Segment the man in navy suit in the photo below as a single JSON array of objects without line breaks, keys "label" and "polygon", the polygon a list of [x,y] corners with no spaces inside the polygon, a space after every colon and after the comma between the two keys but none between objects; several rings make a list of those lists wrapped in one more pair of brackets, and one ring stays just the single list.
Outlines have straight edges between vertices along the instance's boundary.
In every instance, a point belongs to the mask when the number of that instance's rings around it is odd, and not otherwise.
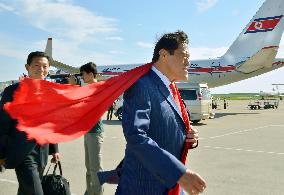
[{"label": "man in navy suit", "polygon": [[206,186],[204,179],[198,174],[191,170],[186,168],[184,164],[180,161],[182,150],[185,141],[195,144],[198,138],[197,130],[194,130],[186,135],[185,126],[179,106],[174,99],[169,86],[173,82],[179,80],[188,80],[188,74],[189,56],[187,35],[183,31],[178,31],[173,33],[164,34],[156,44],[152,61],[154,65],[151,70],[132,85],[124,94],[124,101],[122,123],[124,134],[127,142],[121,175],[116,192],[117,195],[166,195],[172,187],[178,184],[189,194],[197,194],[202,192]]},{"label": "man in navy suit", "polygon": [[[25,133],[20,131],[16,127],[17,121],[11,118],[3,108],[4,104],[13,100],[13,96],[19,85],[18,83],[11,85],[4,90],[0,103],[0,166],[4,166],[8,169],[15,169],[15,170],[19,184],[18,195],[43,195],[41,180],[45,166],[46,166],[49,154],[53,154],[52,162],[55,162],[59,160],[58,146],[55,144],[38,145],[34,140],[28,140]],[[26,68],[28,72],[28,76],[33,79],[43,79],[47,76],[49,68],[49,57],[43,52],[36,51],[29,54],[27,61]]]}]

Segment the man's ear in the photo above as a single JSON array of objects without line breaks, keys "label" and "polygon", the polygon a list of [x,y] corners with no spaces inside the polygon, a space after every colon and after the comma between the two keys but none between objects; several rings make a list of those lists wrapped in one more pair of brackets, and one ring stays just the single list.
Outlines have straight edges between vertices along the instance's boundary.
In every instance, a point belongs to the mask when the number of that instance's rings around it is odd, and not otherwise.
[{"label": "man's ear", "polygon": [[27,64],[25,64],[25,67],[27,71],[29,71],[28,67],[30,66]]},{"label": "man's ear", "polygon": [[159,51],[159,55],[161,58],[165,58],[168,54],[168,52],[164,49],[162,49]]},{"label": "man's ear", "polygon": [[96,76],[93,72],[91,72],[87,74],[89,75],[93,78],[94,78],[95,80]]}]

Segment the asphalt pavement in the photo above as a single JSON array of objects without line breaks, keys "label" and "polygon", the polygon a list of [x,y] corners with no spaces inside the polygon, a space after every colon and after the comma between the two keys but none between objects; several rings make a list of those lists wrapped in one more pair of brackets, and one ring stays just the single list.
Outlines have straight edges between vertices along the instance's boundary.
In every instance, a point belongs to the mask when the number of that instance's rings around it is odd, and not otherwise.
[{"label": "asphalt pavement", "polygon": [[[203,194],[210,195],[284,195],[284,189],[284,104],[282,101],[278,109],[256,110],[250,110],[246,107],[249,101],[229,101],[229,106],[227,110],[221,109],[216,111],[215,119],[206,120],[194,126],[199,132],[200,139],[199,143],[199,147],[190,151],[186,165],[189,168],[199,173],[207,182],[207,188]],[[63,174],[70,182],[71,190],[73,195],[82,195],[85,190],[85,176],[84,153],[83,138],[77,140],[65,143],[61,143],[59,147],[61,155],[63,170]],[[125,146],[125,140],[122,133],[121,122],[116,119],[111,121],[106,121],[106,115],[104,115],[103,120],[105,127],[105,137],[103,147],[103,160],[104,168],[107,170],[114,169],[123,157]],[[13,170],[7,170],[3,173],[0,173],[0,195],[12,195],[16,194],[18,185],[15,174]],[[105,191],[104,195],[113,195],[117,186],[108,184],[104,185]]]}]

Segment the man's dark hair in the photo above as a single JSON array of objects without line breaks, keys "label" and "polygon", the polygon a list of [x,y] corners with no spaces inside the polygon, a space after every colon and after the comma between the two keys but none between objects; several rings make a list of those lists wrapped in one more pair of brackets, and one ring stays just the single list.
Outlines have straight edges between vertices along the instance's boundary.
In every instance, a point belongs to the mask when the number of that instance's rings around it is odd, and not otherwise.
[{"label": "man's dark hair", "polygon": [[182,31],[179,30],[173,33],[167,33],[161,36],[161,37],[158,41],[155,46],[153,55],[152,62],[153,63],[157,62],[159,58],[160,57],[159,52],[161,49],[164,49],[170,53],[170,55],[173,55],[175,50],[178,49],[179,45],[184,43],[187,44],[188,44],[188,37],[186,33]]},{"label": "man's dark hair", "polygon": [[27,64],[30,65],[33,59],[37,57],[43,57],[47,58],[47,59],[50,63],[50,57],[44,52],[38,51],[34,51],[36,52],[31,52],[28,56],[27,60]]},{"label": "man's dark hair", "polygon": [[80,67],[80,73],[84,72],[83,71],[87,73],[91,73],[91,71],[96,79],[97,72],[97,68],[95,63],[91,62],[90,62],[86,64],[85,64]]}]

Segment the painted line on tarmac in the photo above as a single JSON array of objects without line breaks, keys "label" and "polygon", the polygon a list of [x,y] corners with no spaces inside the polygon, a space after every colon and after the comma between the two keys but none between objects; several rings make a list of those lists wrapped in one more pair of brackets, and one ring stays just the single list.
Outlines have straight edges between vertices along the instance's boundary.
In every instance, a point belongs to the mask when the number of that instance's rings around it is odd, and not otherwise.
[{"label": "painted line on tarmac", "polygon": [[214,149],[228,150],[239,151],[249,152],[256,153],[272,154],[282,156],[284,156],[284,153],[274,152],[270,152],[259,150],[244,149],[240,148],[223,147],[213,146],[203,146],[203,148]]},{"label": "painted line on tarmac", "polygon": [[284,125],[272,125],[270,126],[279,127],[284,127]]},{"label": "painted line on tarmac", "polygon": [[253,128],[242,130],[228,133],[220,135],[214,136],[207,138],[198,138],[201,140],[209,139],[213,139],[227,136],[232,135],[239,134],[251,131],[262,129],[270,127],[284,127],[284,125],[266,125],[268,126],[264,126]]},{"label": "painted line on tarmac", "polygon": [[113,137],[115,136],[112,137],[108,136],[104,136],[105,140],[107,138],[112,139],[116,139],[120,140],[125,141],[124,135],[123,137]]},{"label": "painted line on tarmac", "polygon": [[18,182],[13,180],[5,179],[0,179],[0,182],[5,182],[14,184],[18,184]]}]

